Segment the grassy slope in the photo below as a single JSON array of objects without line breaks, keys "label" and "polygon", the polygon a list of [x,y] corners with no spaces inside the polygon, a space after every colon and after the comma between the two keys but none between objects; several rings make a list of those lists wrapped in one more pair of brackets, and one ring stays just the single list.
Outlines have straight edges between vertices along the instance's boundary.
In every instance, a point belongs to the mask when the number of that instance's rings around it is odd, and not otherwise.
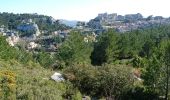
[{"label": "grassy slope", "polygon": [[[25,65],[20,64],[16,61],[15,60],[7,61],[0,60],[0,71],[6,70],[11,71],[16,74],[17,89],[16,94],[17,99],[32,100],[62,100],[62,94],[65,92],[66,86],[64,83],[58,83],[54,81],[49,79],[50,77],[54,72],[47,69],[45,69],[41,67],[37,64],[32,64],[34,63],[29,62],[29,64]],[[30,67],[31,66],[33,67]]]}]

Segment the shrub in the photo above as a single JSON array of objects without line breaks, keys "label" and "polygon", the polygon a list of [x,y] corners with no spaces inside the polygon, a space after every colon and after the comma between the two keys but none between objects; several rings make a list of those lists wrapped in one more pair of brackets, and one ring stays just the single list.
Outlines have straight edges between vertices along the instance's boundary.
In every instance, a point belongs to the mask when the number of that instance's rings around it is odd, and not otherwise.
[{"label": "shrub", "polygon": [[4,71],[0,71],[0,98],[3,99],[8,99],[6,100],[10,99],[9,100],[16,98],[15,91],[16,93],[16,77],[15,73],[11,72],[13,71],[6,70]]}]

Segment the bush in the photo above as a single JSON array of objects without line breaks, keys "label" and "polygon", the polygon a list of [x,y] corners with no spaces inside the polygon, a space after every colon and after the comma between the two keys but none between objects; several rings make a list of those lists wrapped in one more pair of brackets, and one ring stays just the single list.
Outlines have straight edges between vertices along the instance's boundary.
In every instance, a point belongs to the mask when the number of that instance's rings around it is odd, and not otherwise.
[{"label": "bush", "polygon": [[74,86],[78,87],[78,88],[81,92],[82,93],[86,95],[90,95],[92,97],[96,98],[105,97],[109,97],[113,99],[115,99],[119,97],[123,92],[127,88],[133,84],[132,74],[131,72],[131,68],[129,68],[126,66],[105,65],[104,65],[101,67],[95,67],[90,65],[76,64],[78,65],[74,65],[68,68],[64,71],[66,78],[72,82]]},{"label": "bush", "polygon": [[82,96],[79,90],[75,87],[74,87],[72,83],[68,81],[64,82],[66,83],[66,90],[63,95],[63,98],[70,100],[70,99],[73,100],[81,100],[82,98]]},{"label": "bush", "polygon": [[13,71],[6,70],[4,71],[0,71],[0,99],[5,99],[9,100],[7,99],[11,100],[15,98],[16,98],[16,77],[15,73],[11,72]]},{"label": "bush", "polygon": [[157,93],[153,91],[148,90],[143,87],[142,87],[136,86],[138,87],[134,87],[125,92],[124,93],[121,98],[123,100],[159,100],[159,98],[158,93]]}]

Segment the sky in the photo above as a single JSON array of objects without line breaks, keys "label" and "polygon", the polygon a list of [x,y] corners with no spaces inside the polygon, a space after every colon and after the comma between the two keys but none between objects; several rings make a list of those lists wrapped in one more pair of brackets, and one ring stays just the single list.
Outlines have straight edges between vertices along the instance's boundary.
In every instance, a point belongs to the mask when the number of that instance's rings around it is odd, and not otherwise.
[{"label": "sky", "polygon": [[145,17],[150,16],[148,15],[160,16],[169,17],[170,15],[170,1],[166,0],[0,0],[0,12],[19,13],[36,13],[51,16],[55,18],[56,19],[78,20],[83,21],[87,21],[94,18],[99,14],[97,13],[104,13],[106,12],[110,14],[111,13],[116,13],[121,15],[130,14],[140,13]]}]

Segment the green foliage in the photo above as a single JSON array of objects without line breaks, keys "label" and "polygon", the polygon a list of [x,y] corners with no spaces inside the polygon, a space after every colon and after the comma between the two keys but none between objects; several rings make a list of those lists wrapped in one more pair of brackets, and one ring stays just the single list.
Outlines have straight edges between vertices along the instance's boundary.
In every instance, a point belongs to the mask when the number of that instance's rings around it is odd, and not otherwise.
[{"label": "green foliage", "polygon": [[67,99],[72,99],[70,100],[74,99],[72,100],[78,100],[82,99],[82,96],[78,89],[75,87],[74,87],[72,83],[68,81],[64,82],[66,83],[66,90],[64,94],[63,95],[64,98]]},{"label": "green foliage", "polygon": [[33,56],[32,54],[27,52],[23,50],[17,50],[17,55],[16,60],[17,60],[23,64],[27,64],[29,61],[33,61],[34,63]]},{"label": "green foliage", "polygon": [[132,58],[134,56],[139,54],[139,53],[142,49],[143,44],[145,43],[146,35],[146,34],[141,31],[137,31],[139,30],[136,31],[128,32],[124,34],[121,34],[119,38],[120,38],[118,43],[119,51],[120,51],[119,54],[119,58],[122,59]]},{"label": "green foliage", "polygon": [[136,68],[142,67],[142,58],[136,55],[133,59],[132,61],[133,67],[138,67]]},{"label": "green foliage", "polygon": [[163,96],[165,95],[166,100],[167,98],[169,93],[168,89],[169,91],[169,51],[170,51],[169,46],[169,44],[170,46],[169,41],[163,40],[165,41],[161,42],[156,51],[148,60],[148,61],[145,67],[146,67],[144,71],[143,72],[142,77],[144,80],[144,84],[148,90],[149,89],[151,91],[159,93],[159,95]]},{"label": "green foliage", "polygon": [[143,50],[142,49],[143,55],[144,56],[146,56],[148,58],[152,55],[153,51],[154,47],[153,49],[154,45],[154,42],[152,41],[147,40],[144,44],[142,48]]},{"label": "green foliage", "polygon": [[94,96],[96,95],[97,97],[97,93],[100,93],[98,89],[99,89],[99,81],[97,77],[99,73],[98,72],[95,68],[89,65],[90,66],[83,64],[76,64],[64,70],[66,78],[71,81],[74,85],[74,86],[78,87],[81,92],[88,95]]},{"label": "green foliage", "polygon": [[63,39],[59,36],[55,37],[54,38],[54,42],[57,43],[62,43],[63,41]]},{"label": "green foliage", "polygon": [[94,45],[94,49],[91,55],[91,63],[94,65],[102,65],[104,63],[112,63],[117,57],[117,52],[118,54],[117,47],[118,49],[117,45],[117,41],[118,35],[115,31],[109,30],[108,32],[104,33],[100,36],[99,36],[97,40],[98,42]]},{"label": "green foliage", "polygon": [[10,47],[6,41],[6,38],[1,36],[0,37],[0,58],[7,60],[11,59],[15,59],[17,55],[17,50],[16,50],[12,47]]},{"label": "green foliage", "polygon": [[155,55],[153,55],[149,60],[147,65],[144,67],[146,67],[144,71],[143,72],[142,77],[144,80],[144,85],[148,87],[147,88],[153,91],[158,91],[160,88],[160,84],[159,84],[161,80],[162,76],[161,78],[161,69],[162,65],[161,67],[161,62],[157,59]]},{"label": "green foliage", "polygon": [[[55,56],[46,52],[27,52],[21,48],[10,47],[6,41],[4,37],[0,36],[0,70],[2,70],[0,73],[0,82],[1,88],[0,92],[1,98],[11,98],[31,100],[48,100],[54,100],[57,98],[58,100],[67,99],[80,100],[82,95],[88,95],[92,97],[97,99],[101,98],[114,99],[140,100],[144,99],[149,100],[158,99],[158,96],[168,96],[169,90],[169,86],[170,46],[169,40],[170,36],[170,28],[166,27],[159,27],[143,30],[139,30],[120,34],[112,30],[110,30],[98,36],[95,42],[85,42],[84,39],[85,36],[79,32],[71,32],[65,40],[58,37],[54,37],[53,39],[44,41],[39,41],[43,44],[47,46],[49,45],[48,41],[53,42],[60,43],[61,45],[55,54]],[[65,76],[67,80],[66,82],[56,83],[48,78],[54,73],[46,68],[52,68],[56,70],[64,71]],[[136,86],[136,81],[134,78],[132,70],[132,66],[142,69],[142,76],[141,74],[142,81],[139,80],[140,86]],[[50,28],[52,23],[49,17],[45,20],[39,19],[33,19],[39,22],[39,20],[42,27],[39,27],[45,30],[48,26],[49,30],[54,31],[52,30],[58,26],[53,25],[52,29]],[[10,19],[8,25],[13,29],[15,29],[14,25],[15,23],[15,19]],[[26,18],[33,18],[27,14],[26,15],[22,15],[20,20]],[[11,82],[15,84],[14,87],[10,86]],[[5,23],[2,19],[0,23]],[[3,72],[3,70],[7,70],[7,72]],[[7,73],[14,73],[12,74],[5,74]],[[92,66],[97,65],[99,66]],[[45,67],[46,69],[42,68]]]},{"label": "green foliage", "polygon": [[[37,24],[38,24],[39,29],[42,30],[46,30],[50,32],[58,30],[62,30],[69,29],[71,28],[67,26],[59,23],[59,21],[54,21],[53,23],[52,18],[53,17],[41,15],[35,14],[21,14],[5,13],[0,13],[0,26],[3,25],[4,25],[9,29],[16,30],[18,25],[20,25],[24,19],[25,20],[31,19]],[[26,33],[28,32],[25,32],[22,34]],[[30,33],[29,31],[28,33]]]},{"label": "green foliage", "polygon": [[14,48],[16,47],[11,47],[7,42],[5,37],[1,36],[0,37],[0,58],[5,60],[9,60],[13,59],[17,60],[22,63],[25,64],[30,61],[34,61],[33,60],[32,54],[25,51],[21,49],[16,48],[18,47]]},{"label": "green foliage", "polygon": [[131,88],[127,91],[121,96],[121,100],[159,100],[158,93],[157,93],[153,91],[148,90],[143,87],[139,86]]},{"label": "green foliage", "polygon": [[44,67],[48,68],[51,67],[55,60],[53,56],[48,53],[44,52],[40,52],[36,54],[36,53],[27,52],[22,48],[16,48],[9,46],[10,45],[6,42],[5,37],[0,36],[0,58],[2,59],[9,60],[14,59],[18,61],[23,64],[28,64],[28,62],[37,62]]},{"label": "green foliage", "polygon": [[103,93],[104,96],[110,98],[115,99],[119,99],[121,94],[127,89],[132,86],[133,82],[132,70],[131,68],[126,66],[122,66],[108,65],[107,64],[105,65],[99,69],[100,71],[100,77],[99,75],[100,79],[99,78],[100,82]]},{"label": "green foliage", "polygon": [[65,72],[66,75],[65,75],[74,85],[78,87],[81,92],[87,95],[89,95],[93,97],[103,97],[101,96],[112,98],[119,98],[119,97],[123,92],[125,90],[130,86],[133,84],[133,80],[131,70],[132,69],[125,66],[119,66],[109,65],[105,65],[100,68],[96,68],[92,66],[83,65],[79,64],[80,65],[73,65],[73,66],[66,69]]},{"label": "green foliage", "polygon": [[6,100],[10,100],[16,98],[15,91],[16,93],[16,77],[15,73],[12,72],[7,70],[2,70],[4,71],[0,71],[0,99]]},{"label": "green foliage", "polygon": [[54,63],[55,58],[54,60],[53,57],[49,54],[45,52],[40,52],[36,55],[34,55],[37,62],[38,61],[40,64],[41,65],[46,68],[49,68],[53,65],[51,64],[55,64]]},{"label": "green foliage", "polygon": [[[57,100],[64,100],[63,95],[69,91],[73,91],[74,95],[72,95],[72,98],[76,98],[73,100],[80,100],[81,96],[80,92],[72,87],[72,84],[65,82],[56,82],[50,79],[50,77],[54,72],[47,69],[45,69],[39,66],[33,67],[31,68],[19,63],[19,62],[12,60],[14,61],[8,61],[0,60],[0,84],[0,99],[3,100],[21,100],[19,99],[26,100]],[[67,88],[70,87],[69,89]],[[8,97],[9,99],[6,98]]]},{"label": "green foliage", "polygon": [[90,56],[92,49],[91,45],[90,43],[86,43],[84,40],[84,36],[78,32],[73,32],[71,33],[70,34],[70,35],[61,46],[58,51],[58,55],[57,55],[59,59],[60,60],[65,62],[67,66],[68,65],[75,63],[90,63]]},{"label": "green foliage", "polygon": [[[165,83],[164,76],[166,77],[167,76],[161,73],[165,73],[167,72],[161,70],[165,67],[162,66],[166,65],[163,63],[165,59],[164,58],[167,53],[168,55],[168,53],[163,45],[167,44],[161,40],[167,40],[169,37],[169,28],[165,27],[156,27],[158,28],[153,28],[145,30],[135,31],[130,32],[122,34],[117,34],[116,32],[112,31],[111,30],[99,36],[96,43],[94,43],[94,49],[92,53],[91,54],[91,63],[94,65],[100,65],[102,70],[99,70],[100,68],[99,69],[93,66],[85,64],[75,65],[69,69],[67,69],[70,76],[69,78],[72,83],[79,87],[80,91],[88,95],[95,96],[103,96],[113,98],[118,98],[124,91],[119,91],[118,89],[114,89],[118,92],[113,91],[109,90],[112,87],[109,87],[109,86],[114,86],[113,84],[117,78],[122,79],[118,76],[119,75],[123,77],[124,76],[129,76],[127,74],[125,75],[126,71],[122,74],[117,72],[121,72],[122,71],[114,72],[115,70],[119,70],[119,66],[117,65],[121,65],[126,64],[121,61],[125,59],[128,59],[130,64],[127,65],[133,65],[134,67],[141,68],[142,70],[142,77],[144,80],[143,84],[145,89],[137,90],[139,93],[141,97],[142,95],[147,98],[156,98],[159,96],[157,95],[162,95],[165,93],[165,89],[162,88],[165,87]],[[74,61],[75,48],[73,49],[72,50],[71,44],[67,43],[68,44],[64,46],[65,47],[60,49],[65,51],[63,55],[64,60],[63,61],[67,63],[68,58],[69,58],[69,62]],[[104,70],[106,64],[110,64],[112,63],[116,64],[113,66],[114,71],[110,73],[111,69],[108,73],[105,68]],[[121,87],[121,83],[115,83],[118,88],[122,87]],[[70,39],[70,43],[73,43],[74,40]],[[107,92],[100,92],[104,90],[108,89]],[[125,83],[129,81],[124,79],[123,79]],[[111,85],[108,83],[111,82],[114,81]],[[107,93],[109,91],[111,91],[111,94]],[[80,44],[77,44],[74,42],[74,44],[78,45]],[[81,47],[77,46],[75,47],[79,48]],[[116,73],[119,73],[118,74],[116,77]],[[132,61],[130,63],[130,58]],[[124,71],[125,69],[127,67],[124,67]],[[115,62],[120,61],[117,63]],[[97,81],[100,80],[100,82]],[[67,64],[70,65],[69,63]],[[104,64],[103,66],[101,65]]]},{"label": "green foliage", "polygon": [[164,70],[165,84],[165,100],[168,100],[169,99],[168,94],[169,96],[169,92],[170,78],[170,41],[167,41],[167,43],[165,47],[165,53],[163,57],[164,59],[163,58],[164,62],[165,65],[164,66]]}]

